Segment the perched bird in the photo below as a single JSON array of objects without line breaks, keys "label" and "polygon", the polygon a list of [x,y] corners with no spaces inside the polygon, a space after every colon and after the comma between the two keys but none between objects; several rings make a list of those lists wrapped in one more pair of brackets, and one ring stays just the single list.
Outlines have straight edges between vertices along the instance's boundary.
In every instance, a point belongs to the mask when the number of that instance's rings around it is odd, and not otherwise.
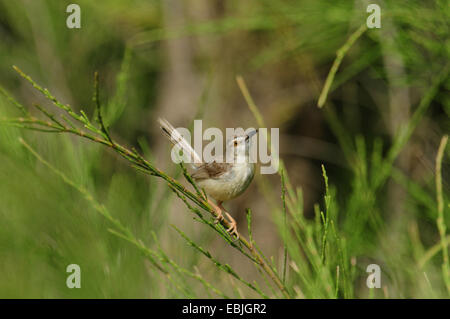
[{"label": "perched bird", "polygon": [[227,141],[226,146],[226,151],[232,151],[233,161],[228,162],[215,160],[208,162],[202,162],[200,157],[182,135],[165,119],[157,119],[163,131],[174,145],[178,145],[189,158],[194,159],[192,166],[194,171],[191,175],[197,185],[205,191],[208,196],[216,200],[218,209],[216,209],[217,216],[216,223],[224,219],[221,211],[224,211],[229,220],[231,226],[226,230],[231,234],[236,236],[237,240],[239,237],[236,222],[224,208],[222,203],[238,196],[244,192],[251,182],[254,176],[255,164],[249,162],[249,154],[251,143],[251,137],[257,133],[256,129],[247,134],[234,136]]}]

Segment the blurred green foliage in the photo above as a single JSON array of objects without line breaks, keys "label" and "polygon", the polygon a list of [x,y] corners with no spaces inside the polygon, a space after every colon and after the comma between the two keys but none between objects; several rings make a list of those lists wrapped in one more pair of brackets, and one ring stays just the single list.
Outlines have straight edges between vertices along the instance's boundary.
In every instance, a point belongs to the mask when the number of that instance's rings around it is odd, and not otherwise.
[{"label": "blurred green foliage", "polygon": [[[226,1],[78,1],[82,11],[82,29],[69,29],[65,26],[67,1],[45,0],[0,1],[0,86],[36,115],[33,103],[52,106],[10,68],[15,64],[64,102],[94,118],[93,73],[99,71],[106,123],[119,142],[136,147],[149,159],[179,176],[178,168],[160,164],[169,161],[167,148],[154,128],[156,115],[165,112],[162,93],[182,71],[202,77],[201,95],[183,124],[189,123],[197,112],[221,126],[256,124],[233,79],[242,74],[267,124],[292,137],[308,136],[337,145],[340,153],[309,160],[307,168],[289,152],[281,153],[286,169],[284,212],[279,176],[258,176],[247,200],[234,208],[252,207],[255,240],[276,270],[284,268],[284,247],[288,252],[286,285],[292,297],[314,298],[418,298],[450,297],[443,275],[442,242],[436,223],[438,217],[434,162],[440,139],[450,128],[449,30],[450,10],[447,1],[382,1],[382,29],[366,30],[347,51],[332,83],[323,110],[315,107],[325,79],[338,51],[367,18],[366,5],[359,1],[296,0]],[[165,185],[128,167],[122,159],[99,145],[69,135],[32,132],[0,124],[0,298],[137,298],[222,297],[194,278],[177,273],[171,279],[154,268],[135,246],[111,234],[109,222],[77,191],[39,162],[18,140],[21,136],[58,170],[83,187],[150,248],[161,249],[179,265],[197,274],[228,296],[253,298],[260,296],[217,266],[230,264],[234,272],[272,297],[279,296],[247,260],[217,238],[215,233],[193,221],[189,212]],[[82,289],[66,288],[66,266],[73,263],[82,266]],[[383,289],[368,290],[366,267],[372,263],[381,265]],[[448,146],[443,161],[444,224],[449,226]],[[20,116],[19,111],[0,94],[0,118]],[[169,45],[181,39],[188,43],[181,55],[190,56],[188,60],[179,57]],[[286,137],[287,149],[303,149],[302,145]],[[211,259],[195,249],[195,245],[213,253]],[[265,215],[270,225],[254,224]],[[190,66],[175,67],[174,58]],[[336,164],[334,156],[343,158],[343,165]],[[246,229],[244,219],[240,220],[239,229]],[[169,95],[182,95],[182,91],[174,90]],[[169,225],[175,224],[182,236]],[[169,78],[172,67],[176,77]],[[276,244],[264,246],[268,240]]]}]

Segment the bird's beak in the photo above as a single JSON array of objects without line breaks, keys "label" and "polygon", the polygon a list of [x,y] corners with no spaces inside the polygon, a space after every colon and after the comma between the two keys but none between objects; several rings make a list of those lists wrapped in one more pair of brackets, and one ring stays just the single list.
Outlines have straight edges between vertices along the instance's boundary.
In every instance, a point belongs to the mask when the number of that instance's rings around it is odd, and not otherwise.
[{"label": "bird's beak", "polygon": [[258,129],[256,129],[247,134],[248,138],[250,138],[258,132]]},{"label": "bird's beak", "polygon": [[247,134],[249,138],[250,138],[257,133],[258,133],[258,129],[257,129],[253,131],[251,131],[251,132]]}]

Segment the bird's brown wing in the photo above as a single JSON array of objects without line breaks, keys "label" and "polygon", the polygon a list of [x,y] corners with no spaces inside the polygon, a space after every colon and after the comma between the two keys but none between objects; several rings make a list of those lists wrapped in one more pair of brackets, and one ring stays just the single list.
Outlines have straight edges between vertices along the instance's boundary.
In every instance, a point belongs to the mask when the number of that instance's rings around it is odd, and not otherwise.
[{"label": "bird's brown wing", "polygon": [[191,175],[194,179],[199,180],[213,178],[217,178],[221,176],[223,174],[229,169],[230,165],[229,163],[218,163],[214,161],[210,163],[206,163],[202,165]]}]

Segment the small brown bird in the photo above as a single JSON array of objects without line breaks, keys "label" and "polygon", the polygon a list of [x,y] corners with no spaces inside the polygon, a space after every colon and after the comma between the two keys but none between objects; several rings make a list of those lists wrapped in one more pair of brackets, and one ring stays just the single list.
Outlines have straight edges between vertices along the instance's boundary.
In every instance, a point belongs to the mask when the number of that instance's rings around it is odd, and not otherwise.
[{"label": "small brown bird", "polygon": [[239,234],[237,230],[236,222],[224,208],[222,205],[223,202],[237,197],[245,191],[251,182],[254,176],[255,164],[249,162],[249,152],[251,144],[251,137],[257,133],[256,129],[247,134],[235,136],[226,142],[226,150],[233,150],[234,160],[230,163],[215,160],[207,163],[201,161],[200,157],[182,135],[165,119],[158,119],[159,123],[163,131],[174,145],[178,145],[188,157],[194,159],[192,177],[198,186],[204,190],[208,196],[216,200],[218,209],[217,211],[216,223],[224,219],[222,212],[223,210],[229,219],[230,227],[227,231],[239,238]]}]

